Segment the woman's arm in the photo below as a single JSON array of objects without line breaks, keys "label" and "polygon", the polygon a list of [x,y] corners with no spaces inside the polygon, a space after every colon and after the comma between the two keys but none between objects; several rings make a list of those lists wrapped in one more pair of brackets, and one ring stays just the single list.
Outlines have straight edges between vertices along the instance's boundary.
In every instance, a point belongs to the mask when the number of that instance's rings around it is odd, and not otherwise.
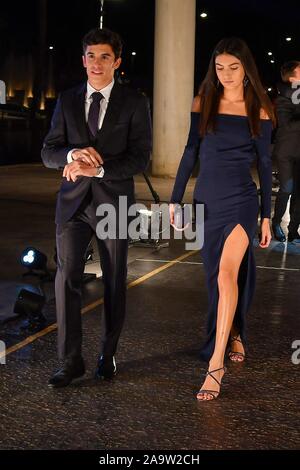
[{"label": "woman's arm", "polygon": [[198,96],[194,98],[192,108],[190,129],[186,146],[183,153],[178,169],[170,201],[172,203],[180,203],[184,194],[187,183],[197,162],[199,149],[200,145],[199,124],[200,114],[200,100]]},{"label": "woman's arm", "polygon": [[261,114],[261,135],[254,139],[254,143],[257,155],[257,166],[259,179],[261,198],[261,209],[260,213],[261,217],[261,237],[260,246],[265,249],[269,244],[271,240],[271,235],[269,221],[271,214],[272,179],[272,165],[270,148],[271,144],[272,124],[271,120],[269,120],[267,115],[263,112]]}]

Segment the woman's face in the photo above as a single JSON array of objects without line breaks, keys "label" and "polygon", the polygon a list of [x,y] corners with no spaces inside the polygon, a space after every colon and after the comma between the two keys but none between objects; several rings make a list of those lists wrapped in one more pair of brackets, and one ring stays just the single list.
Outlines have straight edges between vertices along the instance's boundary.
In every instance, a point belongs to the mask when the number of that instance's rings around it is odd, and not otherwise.
[{"label": "woman's face", "polygon": [[232,89],[237,88],[243,85],[243,80],[245,76],[244,68],[240,60],[236,57],[232,55],[223,53],[217,56],[215,60],[216,73],[219,80],[225,89]]}]

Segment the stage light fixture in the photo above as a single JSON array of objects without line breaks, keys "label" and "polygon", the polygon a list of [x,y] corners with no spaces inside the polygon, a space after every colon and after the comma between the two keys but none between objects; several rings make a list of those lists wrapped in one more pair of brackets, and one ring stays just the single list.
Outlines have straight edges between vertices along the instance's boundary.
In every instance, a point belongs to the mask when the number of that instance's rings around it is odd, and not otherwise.
[{"label": "stage light fixture", "polygon": [[21,265],[27,268],[28,272],[24,273],[23,277],[29,276],[33,276],[37,277],[44,282],[53,280],[53,275],[49,271],[47,267],[47,257],[45,254],[33,247],[28,247],[21,253],[20,260]]},{"label": "stage light fixture", "polygon": [[47,262],[47,256],[43,253],[33,247],[28,247],[22,252],[21,257],[21,264],[25,267],[30,268],[28,269],[46,270]]},{"label": "stage light fixture", "polygon": [[32,330],[44,325],[46,320],[43,314],[42,315],[42,310],[45,304],[45,296],[29,290],[24,288],[20,290],[14,306],[14,313],[18,314],[18,315],[27,317],[21,329],[28,329]]}]

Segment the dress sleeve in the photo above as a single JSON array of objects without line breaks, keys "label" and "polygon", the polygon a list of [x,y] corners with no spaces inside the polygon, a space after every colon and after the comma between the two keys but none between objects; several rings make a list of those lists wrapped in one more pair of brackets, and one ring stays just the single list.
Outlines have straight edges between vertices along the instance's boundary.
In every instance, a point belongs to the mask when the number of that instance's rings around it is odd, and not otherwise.
[{"label": "dress sleeve", "polygon": [[187,142],[178,168],[176,177],[172,193],[170,203],[180,203],[183,197],[187,183],[197,162],[200,144],[201,139],[199,133],[199,123],[200,113],[192,112],[191,115],[191,121],[189,134]]},{"label": "dress sleeve", "polygon": [[271,207],[272,185],[272,168],[271,153],[270,149],[271,145],[272,123],[270,120],[261,120],[261,135],[254,139],[254,144],[257,155],[257,166],[259,179],[261,199],[261,218],[271,218]]}]

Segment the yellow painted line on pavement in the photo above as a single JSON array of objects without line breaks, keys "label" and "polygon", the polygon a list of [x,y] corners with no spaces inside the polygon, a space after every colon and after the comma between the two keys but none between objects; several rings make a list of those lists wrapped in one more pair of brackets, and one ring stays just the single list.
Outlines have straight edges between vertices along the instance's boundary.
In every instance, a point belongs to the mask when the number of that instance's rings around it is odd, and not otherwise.
[{"label": "yellow painted line on pavement", "polygon": [[[177,258],[168,262],[162,266],[150,272],[131,282],[127,285],[127,289],[129,289],[140,284],[144,282],[150,278],[171,267],[176,264],[180,264],[181,261],[197,253],[199,250],[194,250],[180,256]],[[45,336],[45,335],[54,331],[57,329],[57,323],[55,323],[50,325],[44,329],[28,337],[22,341],[10,347],[5,351],[0,352],[0,359],[3,357],[13,353],[30,344],[39,338]],[[82,308],[81,313],[84,314],[92,310],[105,302],[103,297],[98,300]]]}]

